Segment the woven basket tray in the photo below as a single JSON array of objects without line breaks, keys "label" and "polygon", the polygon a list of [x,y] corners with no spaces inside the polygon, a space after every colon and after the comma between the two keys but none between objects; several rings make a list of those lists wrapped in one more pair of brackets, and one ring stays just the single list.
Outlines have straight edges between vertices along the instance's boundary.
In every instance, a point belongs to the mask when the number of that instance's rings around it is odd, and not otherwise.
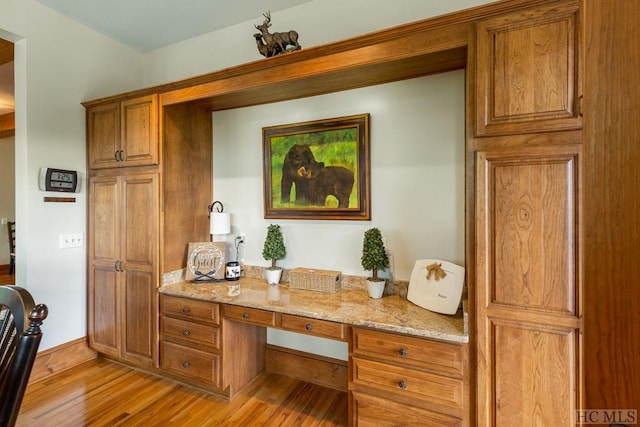
[{"label": "woven basket tray", "polygon": [[297,268],[289,271],[289,287],[295,289],[302,289],[330,293],[334,293],[341,288],[341,272],[337,271],[324,270],[305,268]]}]

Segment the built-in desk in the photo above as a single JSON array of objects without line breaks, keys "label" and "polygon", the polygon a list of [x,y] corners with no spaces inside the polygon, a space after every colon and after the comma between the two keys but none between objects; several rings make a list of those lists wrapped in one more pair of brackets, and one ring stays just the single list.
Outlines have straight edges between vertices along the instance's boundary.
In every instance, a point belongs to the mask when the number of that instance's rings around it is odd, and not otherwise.
[{"label": "built-in desk", "polygon": [[[342,289],[335,293],[322,293],[305,290],[289,289],[285,283],[271,288],[264,280],[250,279],[242,279],[236,282],[202,283],[181,282],[165,285],[160,290],[161,294],[195,299],[264,310],[342,323],[348,325],[365,327],[445,341],[459,343],[469,342],[467,315],[461,309],[453,316],[442,315],[428,311],[394,295],[378,299],[370,299],[365,289]],[[233,297],[227,295],[227,284],[238,283],[241,290],[240,295]]]},{"label": "built-in desk", "polygon": [[[366,421],[407,419],[426,420],[438,425],[466,425],[469,404],[468,329],[467,315],[462,309],[452,316],[442,315],[428,311],[394,295],[376,299],[369,298],[365,289],[342,289],[334,294],[292,289],[285,284],[270,287],[264,280],[242,279],[236,282],[204,283],[178,282],[161,286],[161,365],[169,374],[202,386],[210,386],[213,390],[230,398],[265,368],[266,326],[349,342],[348,383],[350,416],[354,425]],[[229,284],[239,284],[240,295],[230,296],[227,289]]]}]

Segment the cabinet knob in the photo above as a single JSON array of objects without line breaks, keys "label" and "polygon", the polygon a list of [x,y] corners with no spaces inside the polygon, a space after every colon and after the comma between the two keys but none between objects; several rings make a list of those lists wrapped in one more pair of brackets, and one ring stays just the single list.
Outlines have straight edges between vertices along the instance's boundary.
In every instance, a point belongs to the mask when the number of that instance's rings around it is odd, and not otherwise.
[{"label": "cabinet knob", "polygon": [[308,331],[311,331],[313,328],[312,324],[308,323],[305,325],[305,329]]},{"label": "cabinet knob", "polygon": [[406,357],[408,353],[406,349],[405,348],[401,348],[398,353],[402,357]]},{"label": "cabinet knob", "polygon": [[245,312],[245,313],[242,314],[242,318],[246,320],[249,319],[249,314]]},{"label": "cabinet knob", "polygon": [[184,313],[188,313],[189,312],[189,308],[187,307],[183,307],[181,311]]},{"label": "cabinet knob", "polygon": [[400,380],[402,381],[399,381],[398,385],[400,389],[404,389],[403,390],[407,388],[407,385],[405,381],[404,380]]},{"label": "cabinet knob", "polygon": [[182,334],[186,337],[189,336],[190,332],[189,330],[184,330]]},{"label": "cabinet knob", "polygon": [[189,368],[190,365],[189,362],[185,361],[182,363],[182,367],[186,369]]}]

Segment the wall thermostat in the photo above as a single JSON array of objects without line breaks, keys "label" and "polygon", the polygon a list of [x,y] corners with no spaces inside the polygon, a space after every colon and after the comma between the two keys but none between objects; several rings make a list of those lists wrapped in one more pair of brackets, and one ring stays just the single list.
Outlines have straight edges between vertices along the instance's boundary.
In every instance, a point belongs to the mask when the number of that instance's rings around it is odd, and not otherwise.
[{"label": "wall thermostat", "polygon": [[39,178],[39,188],[43,191],[66,192],[75,193],[79,192],[80,187],[79,184],[79,175],[77,171],[48,168],[41,168]]}]

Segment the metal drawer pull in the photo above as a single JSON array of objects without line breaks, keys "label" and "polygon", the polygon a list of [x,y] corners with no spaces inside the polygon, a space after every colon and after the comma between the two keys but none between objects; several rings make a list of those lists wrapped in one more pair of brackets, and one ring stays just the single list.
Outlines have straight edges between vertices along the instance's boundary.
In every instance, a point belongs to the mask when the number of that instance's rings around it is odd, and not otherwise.
[{"label": "metal drawer pull", "polygon": [[407,385],[405,381],[404,380],[400,380],[402,381],[399,381],[398,385],[400,389],[404,389],[403,390],[407,388]]},{"label": "metal drawer pull", "polygon": [[406,357],[408,353],[406,349],[405,348],[401,348],[399,351],[399,355],[402,357]]},{"label": "metal drawer pull", "polygon": [[305,328],[307,331],[311,331],[313,328],[312,324],[308,323],[307,323],[305,327]]},{"label": "metal drawer pull", "polygon": [[249,319],[249,314],[245,312],[245,313],[242,314],[242,318],[246,320]]},{"label": "metal drawer pull", "polygon": [[190,364],[189,366],[189,362],[186,361],[182,363],[182,367],[186,369],[189,368]]},{"label": "metal drawer pull", "polygon": [[184,330],[182,334],[186,337],[189,336],[190,332],[189,330]]},{"label": "metal drawer pull", "polygon": [[181,311],[184,313],[188,313],[190,311],[188,307],[183,307]]}]

